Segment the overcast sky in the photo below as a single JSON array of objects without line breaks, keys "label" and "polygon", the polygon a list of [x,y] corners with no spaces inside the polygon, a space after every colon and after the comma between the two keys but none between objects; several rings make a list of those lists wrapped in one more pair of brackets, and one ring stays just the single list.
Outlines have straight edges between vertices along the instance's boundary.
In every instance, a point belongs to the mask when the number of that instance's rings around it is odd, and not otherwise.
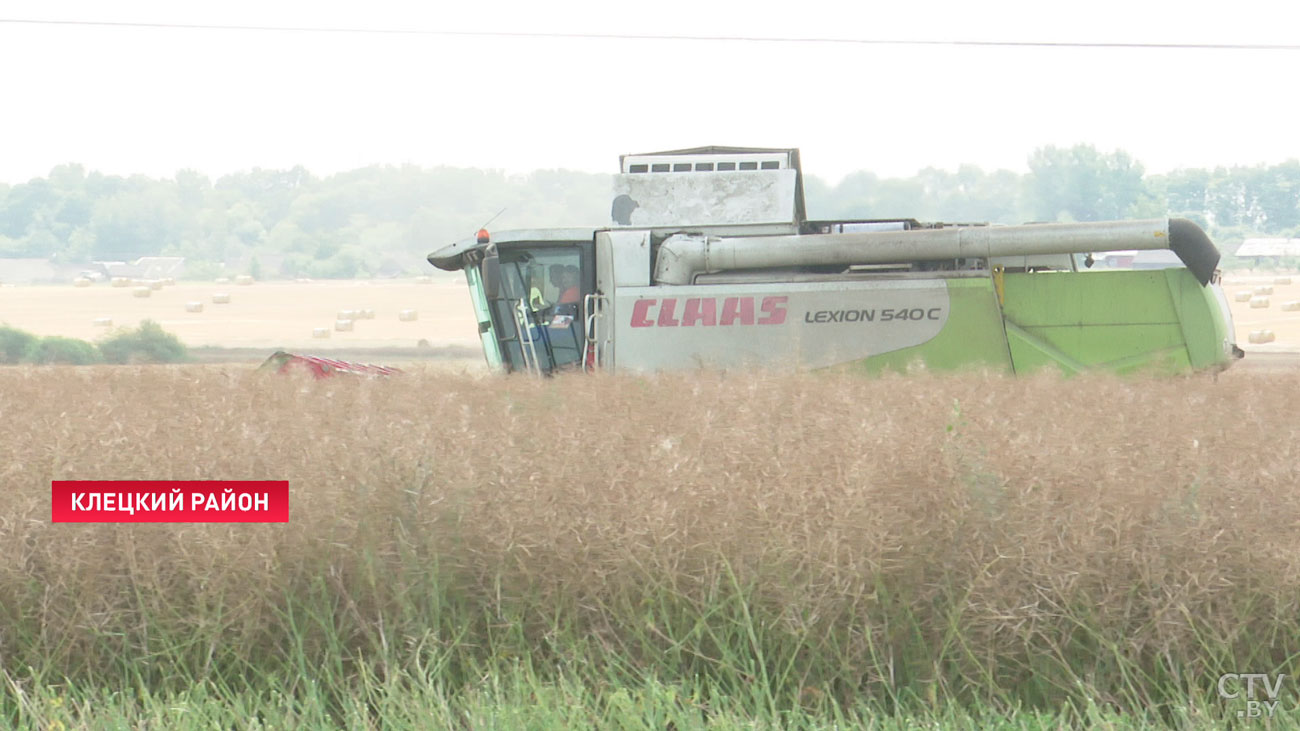
[{"label": "overcast sky", "polygon": [[[23,182],[68,161],[113,174],[168,176],[189,167],[213,176],[244,169],[302,165],[322,175],[374,163],[487,167],[514,172],[556,167],[613,173],[618,154],[711,144],[802,148],[805,170],[833,182],[854,169],[905,177],[928,165],[952,169],[962,163],[1021,171],[1036,146],[1091,143],[1104,150],[1125,149],[1156,173],[1180,167],[1273,163],[1300,156],[1300,50],[1214,50],[974,47],[762,42],[493,37],[52,25],[0,22],[0,182]],[[706,3],[699,0],[506,2],[225,2],[2,0],[0,19],[482,32],[781,37],[875,40],[1256,44],[1299,44],[1300,6],[1287,2],[890,2]]]}]

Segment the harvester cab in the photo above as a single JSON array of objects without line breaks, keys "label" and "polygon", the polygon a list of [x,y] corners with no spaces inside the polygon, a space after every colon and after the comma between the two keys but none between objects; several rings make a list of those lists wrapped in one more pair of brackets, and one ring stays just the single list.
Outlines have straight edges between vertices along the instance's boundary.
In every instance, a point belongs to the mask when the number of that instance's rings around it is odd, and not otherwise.
[{"label": "harvester cab", "polygon": [[[911,219],[809,221],[806,212],[798,149],[706,147],[624,156],[614,179],[610,226],[596,229],[533,229],[480,234],[429,254],[431,265],[465,272],[488,365],[505,371],[547,374],[566,369],[647,371],[706,366],[905,368],[918,361],[934,369],[980,366],[1022,372],[1050,365],[1071,373],[1090,369],[1174,371],[1225,367],[1237,355],[1230,314],[1216,280],[1219,252],[1196,224],[1178,219],[1008,226],[924,223]],[[1091,252],[1167,250],[1183,265],[1161,270],[1089,270],[1076,264]]]},{"label": "harvester cab", "polygon": [[509,232],[500,236],[480,236],[459,256],[467,276],[488,364],[506,370],[547,374],[560,370],[581,367],[587,340],[583,331],[583,299],[594,291],[592,230],[559,229]]}]

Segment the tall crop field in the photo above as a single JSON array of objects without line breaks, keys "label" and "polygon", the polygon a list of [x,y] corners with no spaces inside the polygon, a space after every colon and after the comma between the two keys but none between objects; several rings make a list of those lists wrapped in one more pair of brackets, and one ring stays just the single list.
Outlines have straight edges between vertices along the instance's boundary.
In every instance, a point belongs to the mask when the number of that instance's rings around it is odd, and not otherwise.
[{"label": "tall crop field", "polygon": [[[1215,683],[1224,672],[1287,673],[1275,726],[1295,724],[1300,654],[1300,373],[1236,374],[1168,380],[924,375],[863,379],[837,375],[693,374],[656,377],[475,378],[430,372],[385,380],[307,381],[208,367],[0,369],[0,726],[137,727],[606,728],[799,727],[924,723],[1016,727],[1127,723],[1200,727],[1232,723],[1244,700],[1220,700]],[[288,524],[51,524],[52,479],[288,479],[292,498]]]}]

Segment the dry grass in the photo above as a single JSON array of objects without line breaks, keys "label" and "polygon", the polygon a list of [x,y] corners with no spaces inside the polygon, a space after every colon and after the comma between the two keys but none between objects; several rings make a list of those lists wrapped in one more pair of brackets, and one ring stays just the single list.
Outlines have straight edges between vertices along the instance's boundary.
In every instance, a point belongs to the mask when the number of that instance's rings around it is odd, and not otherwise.
[{"label": "dry grass", "polygon": [[[34,680],[103,683],[125,675],[153,685],[215,677],[230,685],[296,673],[389,674],[433,661],[448,687],[469,682],[476,670],[526,655],[537,671],[716,678],[721,693],[755,684],[770,703],[934,700],[1049,706],[1089,698],[1121,708],[1156,707],[1212,690],[1220,672],[1294,672],[1300,626],[1300,373],[1152,381],[1109,378],[883,377],[688,374],[653,378],[474,379],[433,373],[383,381],[302,382],[213,367],[0,369],[0,660],[7,669],[30,667]],[[290,479],[292,520],[286,525],[51,525],[50,479]]]}]

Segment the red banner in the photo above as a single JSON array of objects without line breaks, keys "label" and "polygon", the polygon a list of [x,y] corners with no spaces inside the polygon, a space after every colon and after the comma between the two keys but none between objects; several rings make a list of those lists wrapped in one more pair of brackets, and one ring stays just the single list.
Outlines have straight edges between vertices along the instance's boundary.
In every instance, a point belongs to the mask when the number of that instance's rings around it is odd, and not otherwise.
[{"label": "red banner", "polygon": [[288,522],[289,510],[288,481],[82,481],[52,480],[52,522],[107,522],[130,523],[142,522],[209,523],[254,522],[262,523]]}]

